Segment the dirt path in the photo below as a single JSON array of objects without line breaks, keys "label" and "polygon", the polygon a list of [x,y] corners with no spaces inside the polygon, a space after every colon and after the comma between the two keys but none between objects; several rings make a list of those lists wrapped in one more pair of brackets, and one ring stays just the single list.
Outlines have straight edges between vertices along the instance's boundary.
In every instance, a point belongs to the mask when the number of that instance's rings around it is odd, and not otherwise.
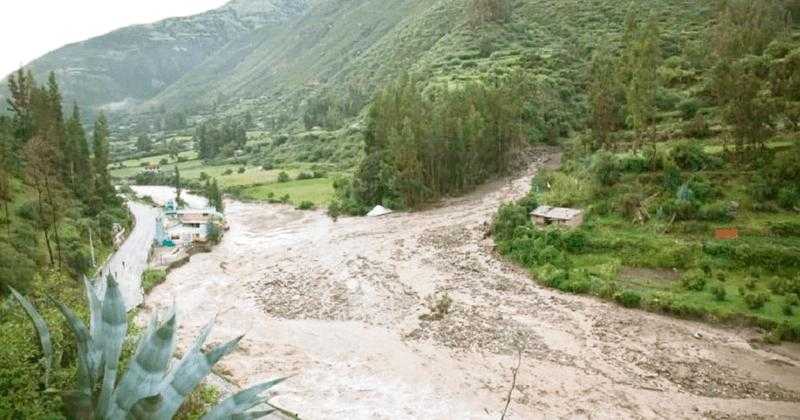
[{"label": "dirt path", "polygon": [[[213,253],[194,256],[189,264],[177,270],[145,300],[148,311],[164,309],[176,299],[183,324],[181,346],[185,348],[202,325],[216,315],[215,343],[246,332],[240,349],[224,360],[219,372],[240,386],[289,373],[298,375],[283,385],[275,401],[311,419],[498,419],[504,405],[518,346],[524,347],[522,365],[507,419],[550,417],[651,418],[740,417],[800,417],[800,347],[761,348],[749,342],[752,334],[622,308],[590,298],[559,293],[535,285],[525,273],[493,256],[483,230],[500,203],[525,194],[531,175],[548,157],[544,157],[519,179],[493,183],[466,197],[447,202],[442,207],[415,214],[397,214],[378,219],[350,218],[333,222],[321,213],[295,211],[286,207],[228,202],[226,211],[232,229]],[[452,312],[440,321],[420,321],[419,316],[428,313],[426,299],[446,291],[453,300]]]}]

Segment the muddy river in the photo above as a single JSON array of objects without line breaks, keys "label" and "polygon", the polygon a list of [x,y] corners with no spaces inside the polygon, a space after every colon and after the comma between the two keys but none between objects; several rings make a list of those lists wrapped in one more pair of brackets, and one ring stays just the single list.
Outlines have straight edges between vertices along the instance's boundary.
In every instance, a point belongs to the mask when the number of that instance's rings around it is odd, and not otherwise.
[{"label": "muddy river", "polygon": [[[800,417],[800,348],[793,344],[767,348],[756,343],[756,331],[728,329],[626,309],[589,297],[570,295],[537,286],[526,273],[494,256],[484,229],[500,203],[523,196],[536,169],[556,157],[544,156],[517,178],[489,184],[469,196],[446,201],[440,207],[413,214],[395,214],[379,218],[343,218],[335,222],[320,212],[300,212],[288,207],[227,201],[226,215],[231,229],[212,253],[196,255],[146,297],[143,318],[176,302],[182,327],[179,347],[186,349],[202,326],[216,316],[216,326],[210,342],[217,343],[245,333],[239,349],[221,362],[217,373],[238,387],[284,375],[296,375],[281,386],[273,401],[310,419],[500,419],[519,351],[523,357],[506,419],[525,419],[546,417],[645,418],[718,418],[759,416]],[[453,300],[449,314],[437,321],[419,319],[429,313],[428,300],[446,293]]]}]

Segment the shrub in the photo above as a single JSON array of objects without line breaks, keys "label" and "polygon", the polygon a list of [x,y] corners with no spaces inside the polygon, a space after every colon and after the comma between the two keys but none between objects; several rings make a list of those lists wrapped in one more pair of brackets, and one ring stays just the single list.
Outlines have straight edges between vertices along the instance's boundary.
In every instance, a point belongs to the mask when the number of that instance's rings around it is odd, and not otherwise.
[{"label": "shrub", "polygon": [[683,177],[680,169],[674,162],[670,161],[666,165],[664,169],[663,176],[663,186],[666,190],[671,191],[676,191],[683,183]]},{"label": "shrub", "polygon": [[757,291],[755,292],[748,292],[744,293],[742,297],[745,303],[749,308],[754,310],[762,308],[766,303],[770,301],[770,296],[769,292],[763,291]]},{"label": "shrub", "polygon": [[492,231],[496,241],[502,241],[511,239],[517,227],[526,225],[530,223],[530,218],[526,207],[511,203],[508,203],[501,206],[494,220]]},{"label": "shrub", "polygon": [[777,236],[800,236],[800,222],[790,222],[772,222],[768,225],[770,233]]},{"label": "shrub", "polygon": [[789,187],[783,187],[778,191],[777,198],[778,204],[783,208],[787,210],[792,210],[797,207],[800,202],[800,192],[797,188]]},{"label": "shrub", "polygon": [[166,158],[162,158],[159,162],[160,165],[165,165],[169,163],[168,159]]},{"label": "shrub", "polygon": [[678,103],[677,108],[681,113],[683,119],[687,121],[694,118],[697,114],[700,107],[700,104],[698,100],[694,98],[687,98]]},{"label": "shrub", "polygon": [[237,169],[237,173],[241,174],[246,172],[246,168],[244,167],[240,167]]},{"label": "shrub", "polygon": [[684,274],[681,278],[681,286],[685,289],[691,291],[703,291],[705,288],[707,282],[705,274],[700,270],[692,270]]},{"label": "shrub", "polygon": [[704,151],[702,146],[696,142],[684,142],[679,144],[670,151],[670,156],[679,168],[686,170],[698,171],[704,169],[710,160],[708,155]]},{"label": "shrub", "polygon": [[636,292],[628,290],[625,290],[614,295],[614,298],[618,303],[627,308],[638,308],[641,304],[641,296]]},{"label": "shrub", "polygon": [[735,210],[731,208],[730,204],[728,203],[717,202],[712,204],[701,206],[698,212],[698,218],[705,221],[728,222],[735,218]]},{"label": "shrub", "polygon": [[296,180],[302,180],[313,179],[314,177],[315,176],[311,173],[305,172],[301,172],[296,176]]},{"label": "shrub", "polygon": [[725,287],[724,284],[720,283],[716,283],[711,287],[711,291],[717,301],[725,301],[726,299],[727,292]]},{"label": "shrub", "polygon": [[230,169],[226,169],[223,173],[224,176],[232,175],[233,174],[233,170],[229,168]]},{"label": "shrub", "polygon": [[277,181],[280,183],[285,183],[289,181],[290,179],[289,175],[285,171],[281,171],[278,175]]},{"label": "shrub", "polygon": [[651,163],[648,158],[649,157],[638,155],[626,155],[619,160],[619,168],[622,172],[629,173],[643,173],[648,171],[651,167]]},{"label": "shrub", "polygon": [[785,299],[785,303],[788,305],[792,306],[796,306],[800,305],[800,294],[794,293],[786,295]]},{"label": "shrub", "polygon": [[297,207],[298,210],[311,210],[315,208],[315,204],[313,202],[305,200],[300,203]]},{"label": "shrub", "polygon": [[686,122],[683,126],[683,133],[686,137],[690,138],[699,139],[704,139],[710,137],[712,134],[711,130],[704,116],[698,113],[691,120]]},{"label": "shrub", "polygon": [[592,168],[595,179],[602,185],[607,186],[611,186],[618,182],[621,176],[621,174],[616,157],[612,153],[606,152],[599,152],[594,157]]},{"label": "shrub", "polygon": [[291,198],[289,194],[284,194],[284,195],[280,197],[279,202],[282,204],[286,204],[290,202]]},{"label": "shrub", "polygon": [[156,269],[148,269],[143,272],[142,277],[142,286],[146,294],[156,286],[162,283],[166,279],[167,275],[166,270]]}]

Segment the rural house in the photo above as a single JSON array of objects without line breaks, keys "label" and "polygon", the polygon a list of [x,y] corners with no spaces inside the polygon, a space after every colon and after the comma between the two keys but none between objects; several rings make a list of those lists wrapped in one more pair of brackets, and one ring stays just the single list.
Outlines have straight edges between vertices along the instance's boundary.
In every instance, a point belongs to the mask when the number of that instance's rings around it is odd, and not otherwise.
[{"label": "rural house", "polygon": [[532,221],[538,226],[544,226],[553,225],[574,228],[583,225],[583,210],[546,206],[540,206],[531,213]]}]

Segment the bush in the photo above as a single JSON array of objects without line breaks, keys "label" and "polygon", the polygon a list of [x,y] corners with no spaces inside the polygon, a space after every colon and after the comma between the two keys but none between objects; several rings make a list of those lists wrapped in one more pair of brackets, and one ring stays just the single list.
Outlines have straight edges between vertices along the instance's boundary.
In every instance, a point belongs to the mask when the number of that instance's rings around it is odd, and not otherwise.
[{"label": "bush", "polygon": [[311,173],[304,172],[300,172],[296,177],[296,180],[300,181],[301,180],[314,179],[314,175]]},{"label": "bush", "polygon": [[712,204],[701,206],[698,212],[698,219],[705,221],[728,222],[735,218],[735,209],[732,209],[729,203],[716,202]]},{"label": "bush", "polygon": [[768,224],[770,233],[773,235],[785,237],[800,236],[800,222],[772,222]]},{"label": "bush", "polygon": [[614,295],[614,298],[618,303],[627,308],[638,308],[641,304],[641,296],[637,292],[626,290],[621,292]]},{"label": "bush", "polygon": [[750,309],[754,310],[762,308],[766,303],[770,301],[770,296],[769,292],[763,291],[758,291],[756,292],[748,292],[744,293],[742,297],[745,303]]},{"label": "bush", "polygon": [[285,183],[290,181],[290,179],[289,175],[285,171],[281,171],[278,175],[277,181],[280,183]]},{"label": "bush", "polygon": [[502,204],[495,217],[492,229],[492,233],[496,241],[503,241],[511,239],[517,227],[526,225],[530,223],[530,218],[526,207],[511,203]]},{"label": "bush", "polygon": [[693,119],[697,114],[700,107],[700,104],[698,100],[694,98],[687,98],[678,103],[677,108],[681,113],[683,119],[687,121]]},{"label": "bush", "polygon": [[600,152],[595,155],[592,167],[595,179],[602,185],[607,186],[611,186],[618,182],[621,176],[621,174],[616,157],[612,153],[606,152]]},{"label": "bush", "polygon": [[231,169],[226,169],[223,173],[224,176],[232,175],[233,174],[233,170]]},{"label": "bush", "polygon": [[691,270],[683,275],[681,278],[681,286],[685,289],[691,291],[703,291],[705,288],[707,282],[705,274],[700,270]]},{"label": "bush", "polygon": [[286,204],[290,202],[291,198],[289,194],[286,194],[281,197],[280,198],[279,200],[281,204]]},{"label": "bush", "polygon": [[684,124],[683,129],[683,134],[687,137],[697,139],[704,139],[710,137],[712,134],[711,130],[704,116],[698,113],[689,121]]},{"label": "bush", "polygon": [[792,306],[796,306],[800,305],[800,294],[794,293],[786,295],[785,299],[785,303],[788,305]]},{"label": "bush", "polygon": [[663,187],[668,191],[676,191],[683,183],[683,177],[680,169],[675,163],[670,161],[665,166],[663,174]]},{"label": "bush", "polygon": [[298,210],[311,210],[315,208],[315,204],[313,202],[309,201],[305,200],[307,201],[302,201],[297,207]]},{"label": "bush", "polygon": [[244,167],[240,167],[237,169],[237,173],[241,174],[246,172],[246,168]]},{"label": "bush", "polygon": [[711,291],[717,301],[724,301],[726,300],[727,292],[725,287],[724,284],[720,283],[716,283],[711,287]]},{"label": "bush", "polygon": [[142,277],[142,285],[145,294],[150,292],[154,287],[162,283],[166,279],[167,275],[166,271],[162,269],[148,269],[143,272]]},{"label": "bush", "polygon": [[792,210],[797,207],[800,203],[800,190],[796,188],[790,187],[783,187],[778,191],[777,198],[778,204],[784,209],[788,210]]},{"label": "bush", "polygon": [[686,170],[698,171],[703,169],[708,165],[711,160],[709,156],[705,152],[702,146],[696,142],[685,142],[679,144],[670,151],[670,156],[679,168]]}]

